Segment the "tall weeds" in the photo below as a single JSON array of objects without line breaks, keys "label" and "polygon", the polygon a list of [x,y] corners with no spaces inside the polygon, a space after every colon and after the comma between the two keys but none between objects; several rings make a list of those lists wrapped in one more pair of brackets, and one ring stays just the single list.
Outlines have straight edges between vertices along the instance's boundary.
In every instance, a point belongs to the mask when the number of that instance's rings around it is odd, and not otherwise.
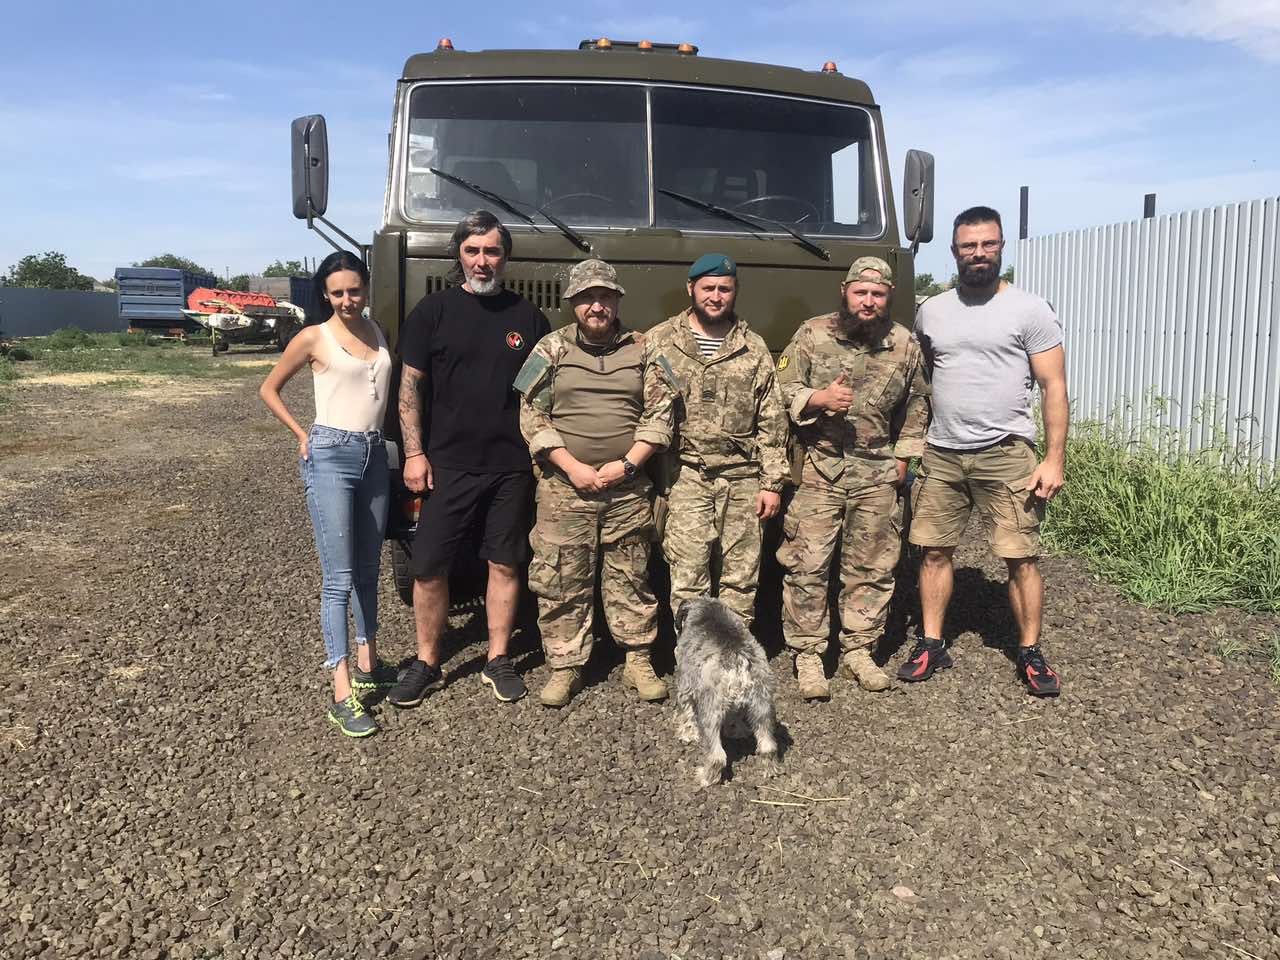
[{"label": "tall weeds", "polygon": [[[1202,611],[1225,605],[1261,612],[1280,612],[1280,485],[1272,473],[1259,470],[1225,430],[1215,430],[1215,442],[1188,454],[1178,434],[1160,426],[1151,418],[1125,428],[1119,416],[1104,424],[1073,425],[1068,445],[1067,485],[1051,507],[1043,531],[1049,548],[1083,555],[1099,574],[1117,584],[1137,602],[1181,612]],[[1157,403],[1152,414],[1163,412]]]}]

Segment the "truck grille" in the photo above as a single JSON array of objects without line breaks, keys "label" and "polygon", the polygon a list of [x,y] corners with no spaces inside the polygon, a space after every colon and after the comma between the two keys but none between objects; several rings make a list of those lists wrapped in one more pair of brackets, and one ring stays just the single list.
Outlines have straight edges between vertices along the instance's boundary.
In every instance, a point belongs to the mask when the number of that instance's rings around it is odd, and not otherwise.
[{"label": "truck grille", "polygon": [[559,279],[530,279],[512,278],[504,281],[504,286],[528,300],[541,310],[546,311],[559,309],[561,302],[561,285]]},{"label": "truck grille", "polygon": [[[544,279],[506,278],[503,286],[527,299],[541,310],[551,311],[559,309],[561,305],[562,287],[559,278]],[[424,294],[430,294],[444,290],[449,285],[444,275],[427,275]]]}]

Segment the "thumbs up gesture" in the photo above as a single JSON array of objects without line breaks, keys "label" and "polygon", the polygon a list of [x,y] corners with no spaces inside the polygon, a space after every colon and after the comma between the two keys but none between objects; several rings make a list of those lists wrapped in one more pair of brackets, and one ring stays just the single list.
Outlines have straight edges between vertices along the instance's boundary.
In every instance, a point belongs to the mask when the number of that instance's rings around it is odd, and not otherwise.
[{"label": "thumbs up gesture", "polygon": [[853,392],[847,381],[845,373],[841,372],[824,390],[820,391],[821,397],[821,406],[829,412],[841,414],[848,410],[853,400]]}]

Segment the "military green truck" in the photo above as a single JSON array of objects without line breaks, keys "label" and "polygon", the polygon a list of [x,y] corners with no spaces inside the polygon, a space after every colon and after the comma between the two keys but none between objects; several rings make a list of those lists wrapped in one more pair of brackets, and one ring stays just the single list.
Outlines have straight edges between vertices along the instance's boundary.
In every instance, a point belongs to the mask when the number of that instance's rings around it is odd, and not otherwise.
[{"label": "military green truck", "polygon": [[[739,263],[739,310],[777,353],[804,319],[834,309],[844,272],[858,255],[881,255],[894,267],[900,291],[892,307],[895,320],[912,323],[914,248],[932,237],[933,158],[920,150],[907,153],[901,230],[890,179],[882,114],[865,82],[841,74],[830,61],[814,71],[700,56],[694,45],[592,39],[571,50],[502,50],[463,52],[444,39],[433,52],[409,57],[395,88],[382,226],[365,246],[325,218],[328,194],[328,136],[322,115],[300,117],[293,124],[293,212],[337,248],[341,246],[320,224],[366,254],[372,273],[371,314],[394,341],[402,318],[424,295],[443,288],[452,263],[446,250],[455,224],[472,209],[489,208],[510,227],[515,247],[503,282],[541,308],[556,326],[572,319],[560,296],[569,266],[594,256],[614,264],[627,291],[621,314],[629,327],[646,329],[687,307],[687,265],[706,252],[726,253]],[[388,409],[388,435],[398,437],[394,403]],[[405,536],[393,521],[388,536]]]}]

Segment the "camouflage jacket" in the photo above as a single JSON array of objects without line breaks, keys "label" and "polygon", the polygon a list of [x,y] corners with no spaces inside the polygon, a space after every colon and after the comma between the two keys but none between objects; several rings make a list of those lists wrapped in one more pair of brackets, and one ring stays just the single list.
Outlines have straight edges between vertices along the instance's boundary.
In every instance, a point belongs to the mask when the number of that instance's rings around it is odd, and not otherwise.
[{"label": "camouflage jacket", "polygon": [[718,354],[704,359],[693,336],[689,320],[690,311],[685,311],[652,328],[647,335],[675,369],[678,394],[675,411],[675,438],[670,449],[684,463],[721,471],[727,476],[758,476],[762,489],[779,493],[790,478],[786,447],[788,425],[773,366],[773,358],[765,342],[741,317],[729,331]]},{"label": "camouflage jacket", "polygon": [[[566,402],[565,398],[557,396],[557,370],[566,357],[582,355],[576,336],[577,326],[571,323],[556,330],[541,339],[530,354],[514,381],[514,388],[521,394],[520,413],[520,429],[529,447],[531,456],[550,473],[559,474],[547,461],[547,454],[555,448],[567,446],[556,425],[557,400]],[[661,450],[671,442],[673,426],[674,377],[669,364],[654,348],[645,335],[620,327],[619,334],[611,348],[613,352],[638,346],[640,354],[642,394],[636,407],[640,410],[634,429],[634,440],[646,442]]]},{"label": "camouflage jacket", "polygon": [[[787,411],[808,462],[824,479],[849,489],[891,481],[896,478],[896,460],[922,455],[929,414],[929,385],[920,347],[908,329],[894,322],[878,343],[861,346],[843,335],[836,324],[840,315],[833,313],[809,319],[797,331],[778,361],[778,378]],[[844,415],[803,410],[814,392],[827,387],[842,371],[854,395],[853,403]]]}]

